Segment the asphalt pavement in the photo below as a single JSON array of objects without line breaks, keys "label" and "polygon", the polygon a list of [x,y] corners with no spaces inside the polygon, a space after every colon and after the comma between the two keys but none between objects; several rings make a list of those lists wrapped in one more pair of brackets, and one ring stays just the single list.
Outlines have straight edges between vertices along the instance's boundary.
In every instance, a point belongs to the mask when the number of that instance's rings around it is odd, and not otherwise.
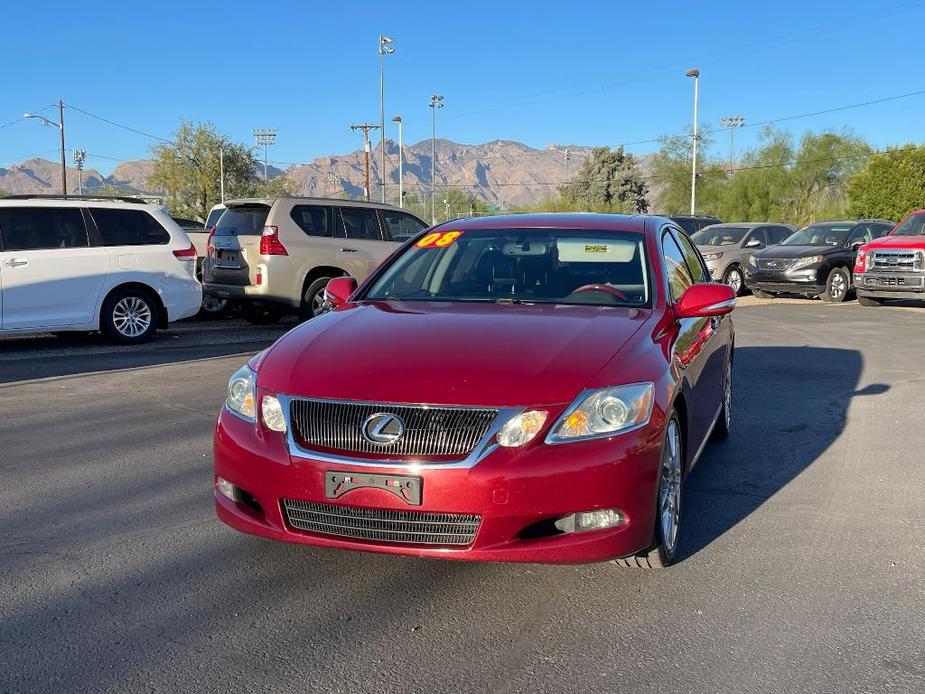
[{"label": "asphalt pavement", "polygon": [[0,692],[775,692],[925,692],[925,371],[925,311],[792,302],[737,308],[733,434],[728,441],[708,446],[685,488],[680,565],[657,573],[605,565],[558,566],[455,563],[306,548],[240,535],[215,520],[211,497],[210,432],[230,373],[289,326],[257,328],[238,321],[182,324],[139,350],[110,347],[96,337],[0,339]]}]

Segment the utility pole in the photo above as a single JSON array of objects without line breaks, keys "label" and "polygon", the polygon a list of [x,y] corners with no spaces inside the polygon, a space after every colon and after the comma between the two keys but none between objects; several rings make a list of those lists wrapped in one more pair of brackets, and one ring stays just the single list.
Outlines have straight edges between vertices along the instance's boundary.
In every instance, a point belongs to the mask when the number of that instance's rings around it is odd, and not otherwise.
[{"label": "utility pole", "polygon": [[566,175],[567,177],[569,173],[570,153],[569,148],[566,148],[565,151],[564,155],[565,163]]},{"label": "utility pole", "polygon": [[379,36],[380,80],[380,131],[381,135],[380,146],[380,172],[381,194],[381,202],[386,203],[386,172],[385,149],[384,84],[384,71],[385,55],[394,53],[394,49],[393,44],[396,38],[388,36],[381,35]]},{"label": "utility pole", "polygon": [[278,133],[278,129],[254,129],[253,134],[257,145],[263,145],[265,151],[264,164],[264,182],[268,183],[268,146],[274,144]]},{"label": "utility pole", "polygon": [[73,157],[78,174],[78,195],[83,196],[82,185],[82,172],[86,156],[86,151],[82,149],[73,149]]},{"label": "utility pole", "polygon": [[365,167],[365,183],[364,194],[365,200],[370,201],[370,146],[369,131],[381,128],[380,126],[367,123],[355,124],[349,126],[350,131],[362,130],[364,137]]},{"label": "utility pole", "polygon": [[729,156],[727,170],[731,173],[735,169],[734,150],[734,130],[739,127],[743,127],[745,123],[745,116],[737,115],[739,116],[723,117],[720,120],[721,127],[729,129],[730,138],[729,151]]},{"label": "utility pole", "polygon": [[699,79],[700,73],[699,69],[691,69],[686,72],[685,76],[694,78],[694,105],[693,120],[692,143],[692,184],[690,214],[692,215],[696,214],[696,191],[697,149],[699,137],[698,126],[698,108],[699,86]]},{"label": "utility pole", "polygon": [[444,96],[435,94],[431,96],[429,105],[432,110],[432,151],[431,194],[432,224],[436,224],[435,200],[436,188],[435,190],[436,170],[436,152],[435,148],[436,138],[436,111],[444,106],[443,102]]},{"label": "utility pole", "polygon": [[404,197],[403,174],[403,137],[402,133],[403,123],[401,116],[396,115],[391,119],[398,124],[398,135],[399,157],[398,173],[399,185],[399,207],[403,209]]}]

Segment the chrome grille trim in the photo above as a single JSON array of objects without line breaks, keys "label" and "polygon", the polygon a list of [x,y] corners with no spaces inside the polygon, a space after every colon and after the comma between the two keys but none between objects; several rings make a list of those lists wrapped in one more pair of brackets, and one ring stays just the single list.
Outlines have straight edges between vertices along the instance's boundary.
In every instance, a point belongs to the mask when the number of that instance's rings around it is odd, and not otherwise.
[{"label": "chrome grille trim", "polygon": [[480,515],[466,514],[442,513],[365,508],[287,499],[282,499],[282,506],[288,524],[297,530],[354,539],[410,544],[455,545],[468,545],[472,543],[481,521]]},{"label": "chrome grille trim", "polygon": [[[289,416],[295,438],[301,447],[307,450],[317,447],[338,452],[368,454],[387,454],[391,456],[451,456],[464,457],[470,453],[492,425],[499,413],[498,409],[376,403],[346,402],[328,400],[293,398],[290,403]],[[405,434],[398,441],[388,444],[378,444],[368,441],[362,434],[362,426],[368,417],[382,413],[395,414],[405,423]]]},{"label": "chrome grille trim", "polygon": [[868,269],[889,272],[912,272],[925,270],[925,251],[910,249],[901,249],[891,250],[884,249],[880,250],[873,250],[870,255],[870,265]]},{"label": "chrome grille trim", "polygon": [[770,258],[771,259],[760,258],[758,261],[760,269],[777,270],[788,270],[792,264],[796,261],[792,259]]}]

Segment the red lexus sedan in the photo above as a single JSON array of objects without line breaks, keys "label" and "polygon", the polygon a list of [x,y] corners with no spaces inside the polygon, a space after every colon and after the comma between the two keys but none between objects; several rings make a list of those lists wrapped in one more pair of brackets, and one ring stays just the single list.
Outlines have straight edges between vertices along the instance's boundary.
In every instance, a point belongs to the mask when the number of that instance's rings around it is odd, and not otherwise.
[{"label": "red lexus sedan", "polygon": [[233,375],[214,435],[214,497],[219,518],[238,530],[274,539],[324,547],[468,560],[567,563],[615,560],[624,565],[661,567],[675,558],[681,517],[682,483],[711,436],[726,437],[730,424],[734,292],[726,285],[714,283],[694,245],[670,219],[643,216],[559,214],[502,216],[449,222],[426,231],[404,245],[358,288],[351,278],[332,279],[326,294],[335,309],[291,331]]}]

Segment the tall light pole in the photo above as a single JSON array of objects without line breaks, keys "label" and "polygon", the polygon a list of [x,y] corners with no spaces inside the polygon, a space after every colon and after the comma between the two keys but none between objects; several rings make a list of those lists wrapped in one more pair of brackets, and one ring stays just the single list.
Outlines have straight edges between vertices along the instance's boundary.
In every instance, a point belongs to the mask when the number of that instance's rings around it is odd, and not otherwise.
[{"label": "tall light pole", "polygon": [[380,168],[381,200],[384,204],[386,201],[386,174],[385,151],[384,82],[384,70],[385,56],[394,53],[394,49],[393,44],[396,38],[388,36],[380,35],[379,38],[380,85],[380,131],[381,135],[380,146]]},{"label": "tall light pole", "polygon": [[355,124],[349,126],[349,130],[354,131],[359,130],[363,130],[364,140],[365,164],[365,183],[364,194],[365,200],[370,201],[370,149],[369,131],[379,129],[380,125],[374,125],[367,123]]},{"label": "tall light pole", "polygon": [[429,105],[432,109],[432,161],[431,192],[432,224],[436,224],[435,200],[436,160],[436,151],[435,147],[436,139],[436,111],[444,106],[443,102],[444,96],[435,94],[431,96]]},{"label": "tall light pole", "polygon": [[730,138],[729,149],[729,156],[727,168],[730,172],[735,169],[734,156],[734,130],[739,127],[743,127],[745,123],[745,116],[737,115],[739,116],[721,117],[720,122],[721,127],[729,129]]},{"label": "tall light pole", "polygon": [[257,145],[263,145],[264,149],[264,182],[268,183],[268,146],[274,144],[278,133],[278,129],[254,129],[253,134]]},{"label": "tall light pole", "polygon": [[224,148],[222,143],[219,148],[220,168],[220,201],[223,205],[225,201],[225,186],[224,163]]},{"label": "tall light pole", "polygon": [[74,149],[72,155],[78,174],[78,195],[83,196],[82,185],[82,171],[86,156],[86,151],[82,149]]},{"label": "tall light pole", "polygon": [[403,123],[401,116],[396,115],[391,119],[398,124],[398,141],[399,153],[398,172],[399,194],[399,207],[403,208],[404,199],[403,180],[403,137],[402,133]]},{"label": "tall light pole", "polygon": [[62,196],[67,198],[67,182],[65,144],[64,118],[63,111],[64,107],[63,100],[59,100],[58,104],[59,112],[59,122],[57,123],[37,114],[27,113],[23,115],[23,119],[36,119],[42,121],[43,125],[57,127],[60,132],[60,154],[62,181]]},{"label": "tall light pole", "polygon": [[698,126],[698,101],[699,79],[700,73],[699,69],[691,69],[686,72],[685,75],[694,79],[694,101],[692,143],[692,181],[691,198],[690,215],[696,214],[696,191],[697,149],[699,137]]}]

